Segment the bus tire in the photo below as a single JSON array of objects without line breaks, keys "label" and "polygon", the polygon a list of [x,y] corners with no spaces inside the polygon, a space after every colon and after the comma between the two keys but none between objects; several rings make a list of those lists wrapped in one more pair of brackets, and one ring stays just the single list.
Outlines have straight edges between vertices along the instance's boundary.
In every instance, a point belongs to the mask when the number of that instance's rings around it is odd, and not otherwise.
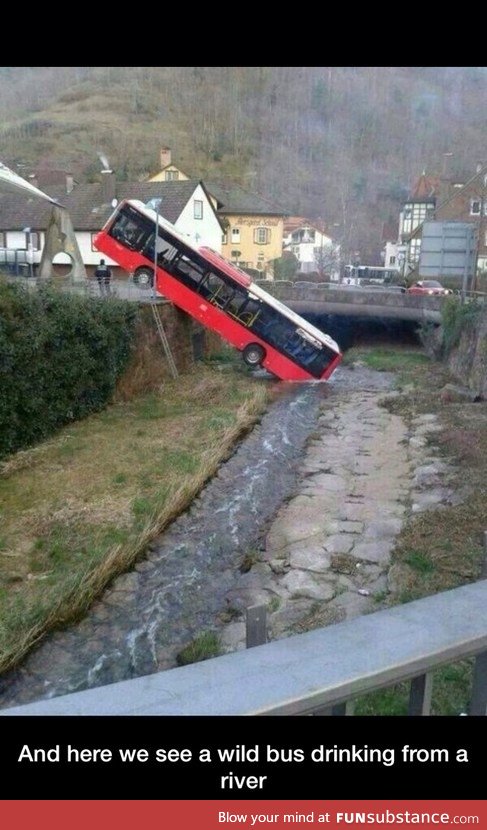
[{"label": "bus tire", "polygon": [[250,343],[244,348],[242,353],[243,359],[246,364],[250,366],[257,366],[261,364],[264,359],[266,355],[265,349],[259,344],[255,343]]},{"label": "bus tire", "polygon": [[153,270],[148,267],[141,267],[136,270],[133,277],[133,282],[141,288],[144,289],[148,289],[152,287],[153,283]]}]

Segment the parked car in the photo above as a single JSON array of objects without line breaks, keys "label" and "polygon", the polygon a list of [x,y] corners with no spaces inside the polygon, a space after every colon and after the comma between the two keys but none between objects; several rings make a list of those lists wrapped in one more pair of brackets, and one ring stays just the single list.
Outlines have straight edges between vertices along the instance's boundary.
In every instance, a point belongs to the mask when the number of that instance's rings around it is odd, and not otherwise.
[{"label": "parked car", "polygon": [[438,295],[445,296],[454,293],[449,289],[443,287],[440,282],[433,280],[425,280],[423,281],[419,281],[410,286],[407,290],[408,294],[429,295]]}]

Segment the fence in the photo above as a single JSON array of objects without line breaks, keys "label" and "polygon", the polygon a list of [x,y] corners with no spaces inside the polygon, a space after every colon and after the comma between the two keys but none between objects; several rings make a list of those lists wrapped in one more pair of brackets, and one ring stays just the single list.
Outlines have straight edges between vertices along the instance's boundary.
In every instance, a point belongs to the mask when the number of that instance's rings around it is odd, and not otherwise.
[{"label": "fence", "polygon": [[25,249],[16,249],[0,248],[0,269],[11,275],[29,277],[33,277],[33,271],[32,254]]}]

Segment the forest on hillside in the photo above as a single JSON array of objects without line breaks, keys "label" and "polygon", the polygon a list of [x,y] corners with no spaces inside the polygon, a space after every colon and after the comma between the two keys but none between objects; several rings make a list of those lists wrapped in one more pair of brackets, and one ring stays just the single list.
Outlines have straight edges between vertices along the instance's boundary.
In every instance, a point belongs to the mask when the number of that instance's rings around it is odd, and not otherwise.
[{"label": "forest on hillside", "polygon": [[397,217],[400,205],[423,170],[464,180],[474,173],[477,162],[487,162],[485,140],[487,124],[487,68],[481,67],[13,67],[0,68],[0,160],[21,174],[40,166],[69,170],[80,181],[95,181],[100,171],[99,153],[105,154],[120,179],[142,179],[159,170],[159,147],[170,146],[174,162],[190,176],[209,181],[231,181],[260,194],[293,214],[323,219],[346,250],[360,249],[364,258],[377,257],[383,221]]}]

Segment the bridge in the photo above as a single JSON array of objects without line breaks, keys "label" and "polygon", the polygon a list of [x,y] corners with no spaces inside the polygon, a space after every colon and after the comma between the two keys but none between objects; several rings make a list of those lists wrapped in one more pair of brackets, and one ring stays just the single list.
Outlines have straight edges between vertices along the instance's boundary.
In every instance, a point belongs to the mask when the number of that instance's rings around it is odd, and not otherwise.
[{"label": "bridge", "polygon": [[258,285],[301,315],[308,313],[427,322],[439,324],[441,320],[441,309],[445,298],[440,296],[425,296],[406,294],[397,287],[369,286],[352,286],[327,283],[318,284],[300,281],[294,283],[290,281],[259,281]]}]

